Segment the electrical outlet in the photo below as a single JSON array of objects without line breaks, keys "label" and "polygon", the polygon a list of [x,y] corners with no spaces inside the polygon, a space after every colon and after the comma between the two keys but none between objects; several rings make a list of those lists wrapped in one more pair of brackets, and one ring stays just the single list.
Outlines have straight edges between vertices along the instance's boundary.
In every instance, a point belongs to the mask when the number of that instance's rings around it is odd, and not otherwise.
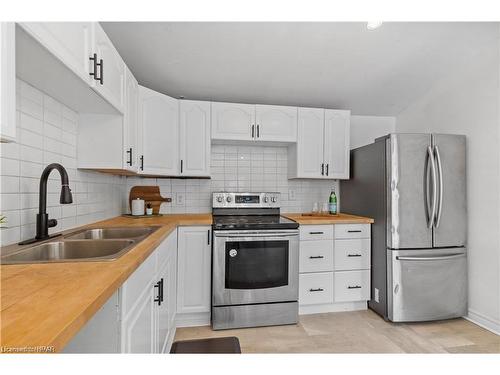
[{"label": "electrical outlet", "polygon": [[291,201],[295,201],[296,199],[296,191],[293,189],[289,189],[288,192],[288,199]]},{"label": "electrical outlet", "polygon": [[374,296],[375,302],[379,303],[380,302],[379,299],[379,290],[378,288],[374,288]]},{"label": "electrical outlet", "polygon": [[175,196],[175,202],[176,206],[183,206],[185,201],[184,197],[184,193],[176,193]]}]

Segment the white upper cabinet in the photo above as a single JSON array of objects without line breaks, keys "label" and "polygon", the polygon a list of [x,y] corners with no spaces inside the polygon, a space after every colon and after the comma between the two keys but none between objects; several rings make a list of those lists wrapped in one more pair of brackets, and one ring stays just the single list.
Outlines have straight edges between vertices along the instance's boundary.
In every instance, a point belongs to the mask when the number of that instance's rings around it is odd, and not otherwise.
[{"label": "white upper cabinet", "polygon": [[179,102],[180,122],[179,126],[180,142],[180,174],[183,176],[210,176],[210,113],[211,107],[210,102],[181,100]]},{"label": "white upper cabinet", "polygon": [[0,141],[5,142],[15,141],[16,137],[16,101],[15,60],[15,27],[14,23],[1,22],[0,25],[0,88]]},{"label": "white upper cabinet", "polygon": [[256,120],[255,139],[263,141],[290,142],[297,142],[297,107],[278,106],[268,105],[256,105]]},{"label": "white upper cabinet", "polygon": [[324,168],[323,155],[324,118],[324,110],[316,108],[298,108],[298,139],[296,149],[297,177],[304,178],[316,178],[321,177],[321,169]]},{"label": "white upper cabinet", "polygon": [[90,57],[97,60],[89,60],[89,67],[90,73],[94,73],[93,78],[93,82],[97,91],[101,93],[114,107],[123,112],[124,102],[124,93],[125,65],[121,57],[106,34],[98,23],[93,23],[93,52]]},{"label": "white upper cabinet", "polygon": [[138,168],[138,149],[137,145],[138,141],[138,110],[139,92],[138,83],[130,71],[126,68],[125,87],[125,99],[126,101],[124,117],[124,130],[123,135],[124,157],[124,169],[137,172]]},{"label": "white upper cabinet", "polygon": [[92,53],[92,46],[91,42],[92,26],[92,22],[25,22],[20,25],[39,41],[46,48],[59,59],[76,74],[86,81],[90,83],[92,79],[89,73],[89,59]]},{"label": "white upper cabinet", "polygon": [[139,155],[139,173],[154,175],[177,175],[179,171],[179,107],[178,100],[141,86],[139,86],[139,119],[140,139],[139,143],[141,151]]},{"label": "white upper cabinet", "polygon": [[350,142],[349,138],[350,126],[350,111],[312,108],[298,108],[298,129],[297,144],[289,148],[289,178],[349,179],[349,158]]},{"label": "white upper cabinet", "polygon": [[217,140],[253,140],[255,133],[255,106],[246,104],[212,102],[212,139]]},{"label": "white upper cabinet", "polygon": [[349,163],[350,141],[350,111],[344,110],[337,110],[325,109],[325,116],[324,141],[325,174],[328,178],[341,179],[349,179]]}]

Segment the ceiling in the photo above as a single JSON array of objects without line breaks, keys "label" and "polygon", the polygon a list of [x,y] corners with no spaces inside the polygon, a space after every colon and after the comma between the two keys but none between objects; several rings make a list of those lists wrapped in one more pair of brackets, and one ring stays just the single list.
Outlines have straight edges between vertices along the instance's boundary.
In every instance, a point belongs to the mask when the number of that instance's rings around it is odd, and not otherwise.
[{"label": "ceiling", "polygon": [[365,23],[231,23],[217,22],[209,23],[187,22],[106,22],[101,24],[140,84],[175,97],[183,96],[188,99],[349,109],[357,115],[396,115],[431,87],[436,80],[462,61],[466,61],[498,37],[498,23],[384,23],[379,29],[368,31]]}]

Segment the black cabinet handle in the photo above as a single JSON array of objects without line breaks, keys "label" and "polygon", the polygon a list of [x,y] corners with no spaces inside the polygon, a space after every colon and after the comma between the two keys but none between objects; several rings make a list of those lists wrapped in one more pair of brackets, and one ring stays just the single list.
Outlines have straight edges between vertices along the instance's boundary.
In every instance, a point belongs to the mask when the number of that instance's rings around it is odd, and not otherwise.
[{"label": "black cabinet handle", "polygon": [[309,232],[309,234],[314,235],[324,234],[324,232],[320,231],[316,231],[318,232]]},{"label": "black cabinet handle", "polygon": [[321,256],[309,256],[310,259],[322,259],[325,257],[323,256],[319,255]]},{"label": "black cabinet handle", "polygon": [[144,170],[144,157],[142,154],[140,158],[141,163],[140,168],[142,170]]},{"label": "black cabinet handle", "polygon": [[260,133],[259,129],[260,127],[258,123],[257,125],[257,137],[258,139],[260,137]]},{"label": "black cabinet handle", "polygon": [[180,163],[180,172],[182,175],[183,171],[183,161],[181,158]]},{"label": "black cabinet handle", "polygon": [[207,244],[210,245],[210,230],[207,230]]},{"label": "black cabinet handle", "polygon": [[159,304],[164,301],[164,280],[162,277],[159,283],[160,283],[160,300],[161,302]]},{"label": "black cabinet handle", "polygon": [[251,133],[251,138],[254,138],[255,134],[255,126],[256,125],[252,124]]},{"label": "black cabinet handle", "polygon": [[360,257],[363,255],[359,254],[349,254],[346,256],[351,257]]},{"label": "black cabinet handle", "polygon": [[94,52],[93,56],[89,57],[89,60],[93,62],[93,71],[89,72],[89,75],[94,77],[94,80],[97,80],[97,69],[98,65],[97,60],[97,54],[95,53]]},{"label": "black cabinet handle", "polygon": [[324,291],[324,289],[322,288],[312,288],[308,290],[311,292],[317,292]]},{"label": "black cabinet handle", "polygon": [[361,230],[349,230],[346,232],[351,233],[359,233],[363,231]]},{"label": "black cabinet handle", "polygon": [[128,154],[129,154],[129,160],[127,162],[128,165],[132,166],[132,148],[128,148],[130,149],[125,152]]},{"label": "black cabinet handle", "polygon": [[329,165],[327,162],[326,167],[326,176],[328,176],[329,172]]},{"label": "black cabinet handle", "polygon": [[358,285],[354,285],[356,286],[349,286],[346,288],[351,289],[361,289],[362,287]]},{"label": "black cabinet handle", "polygon": [[100,59],[100,63],[96,64],[100,67],[100,75],[98,79],[99,80],[101,85],[103,85],[103,59]]},{"label": "black cabinet handle", "polygon": [[324,175],[324,163],[322,163],[321,166],[321,175]]}]

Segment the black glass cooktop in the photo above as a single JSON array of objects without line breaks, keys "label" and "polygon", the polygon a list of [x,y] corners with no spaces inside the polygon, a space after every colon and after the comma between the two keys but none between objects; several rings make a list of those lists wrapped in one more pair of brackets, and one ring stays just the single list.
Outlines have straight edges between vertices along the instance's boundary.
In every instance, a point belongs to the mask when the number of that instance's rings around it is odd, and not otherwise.
[{"label": "black glass cooktop", "polygon": [[213,215],[213,225],[214,229],[222,230],[235,229],[245,229],[243,230],[254,229],[264,230],[271,229],[296,229],[299,227],[299,223],[279,215]]}]

